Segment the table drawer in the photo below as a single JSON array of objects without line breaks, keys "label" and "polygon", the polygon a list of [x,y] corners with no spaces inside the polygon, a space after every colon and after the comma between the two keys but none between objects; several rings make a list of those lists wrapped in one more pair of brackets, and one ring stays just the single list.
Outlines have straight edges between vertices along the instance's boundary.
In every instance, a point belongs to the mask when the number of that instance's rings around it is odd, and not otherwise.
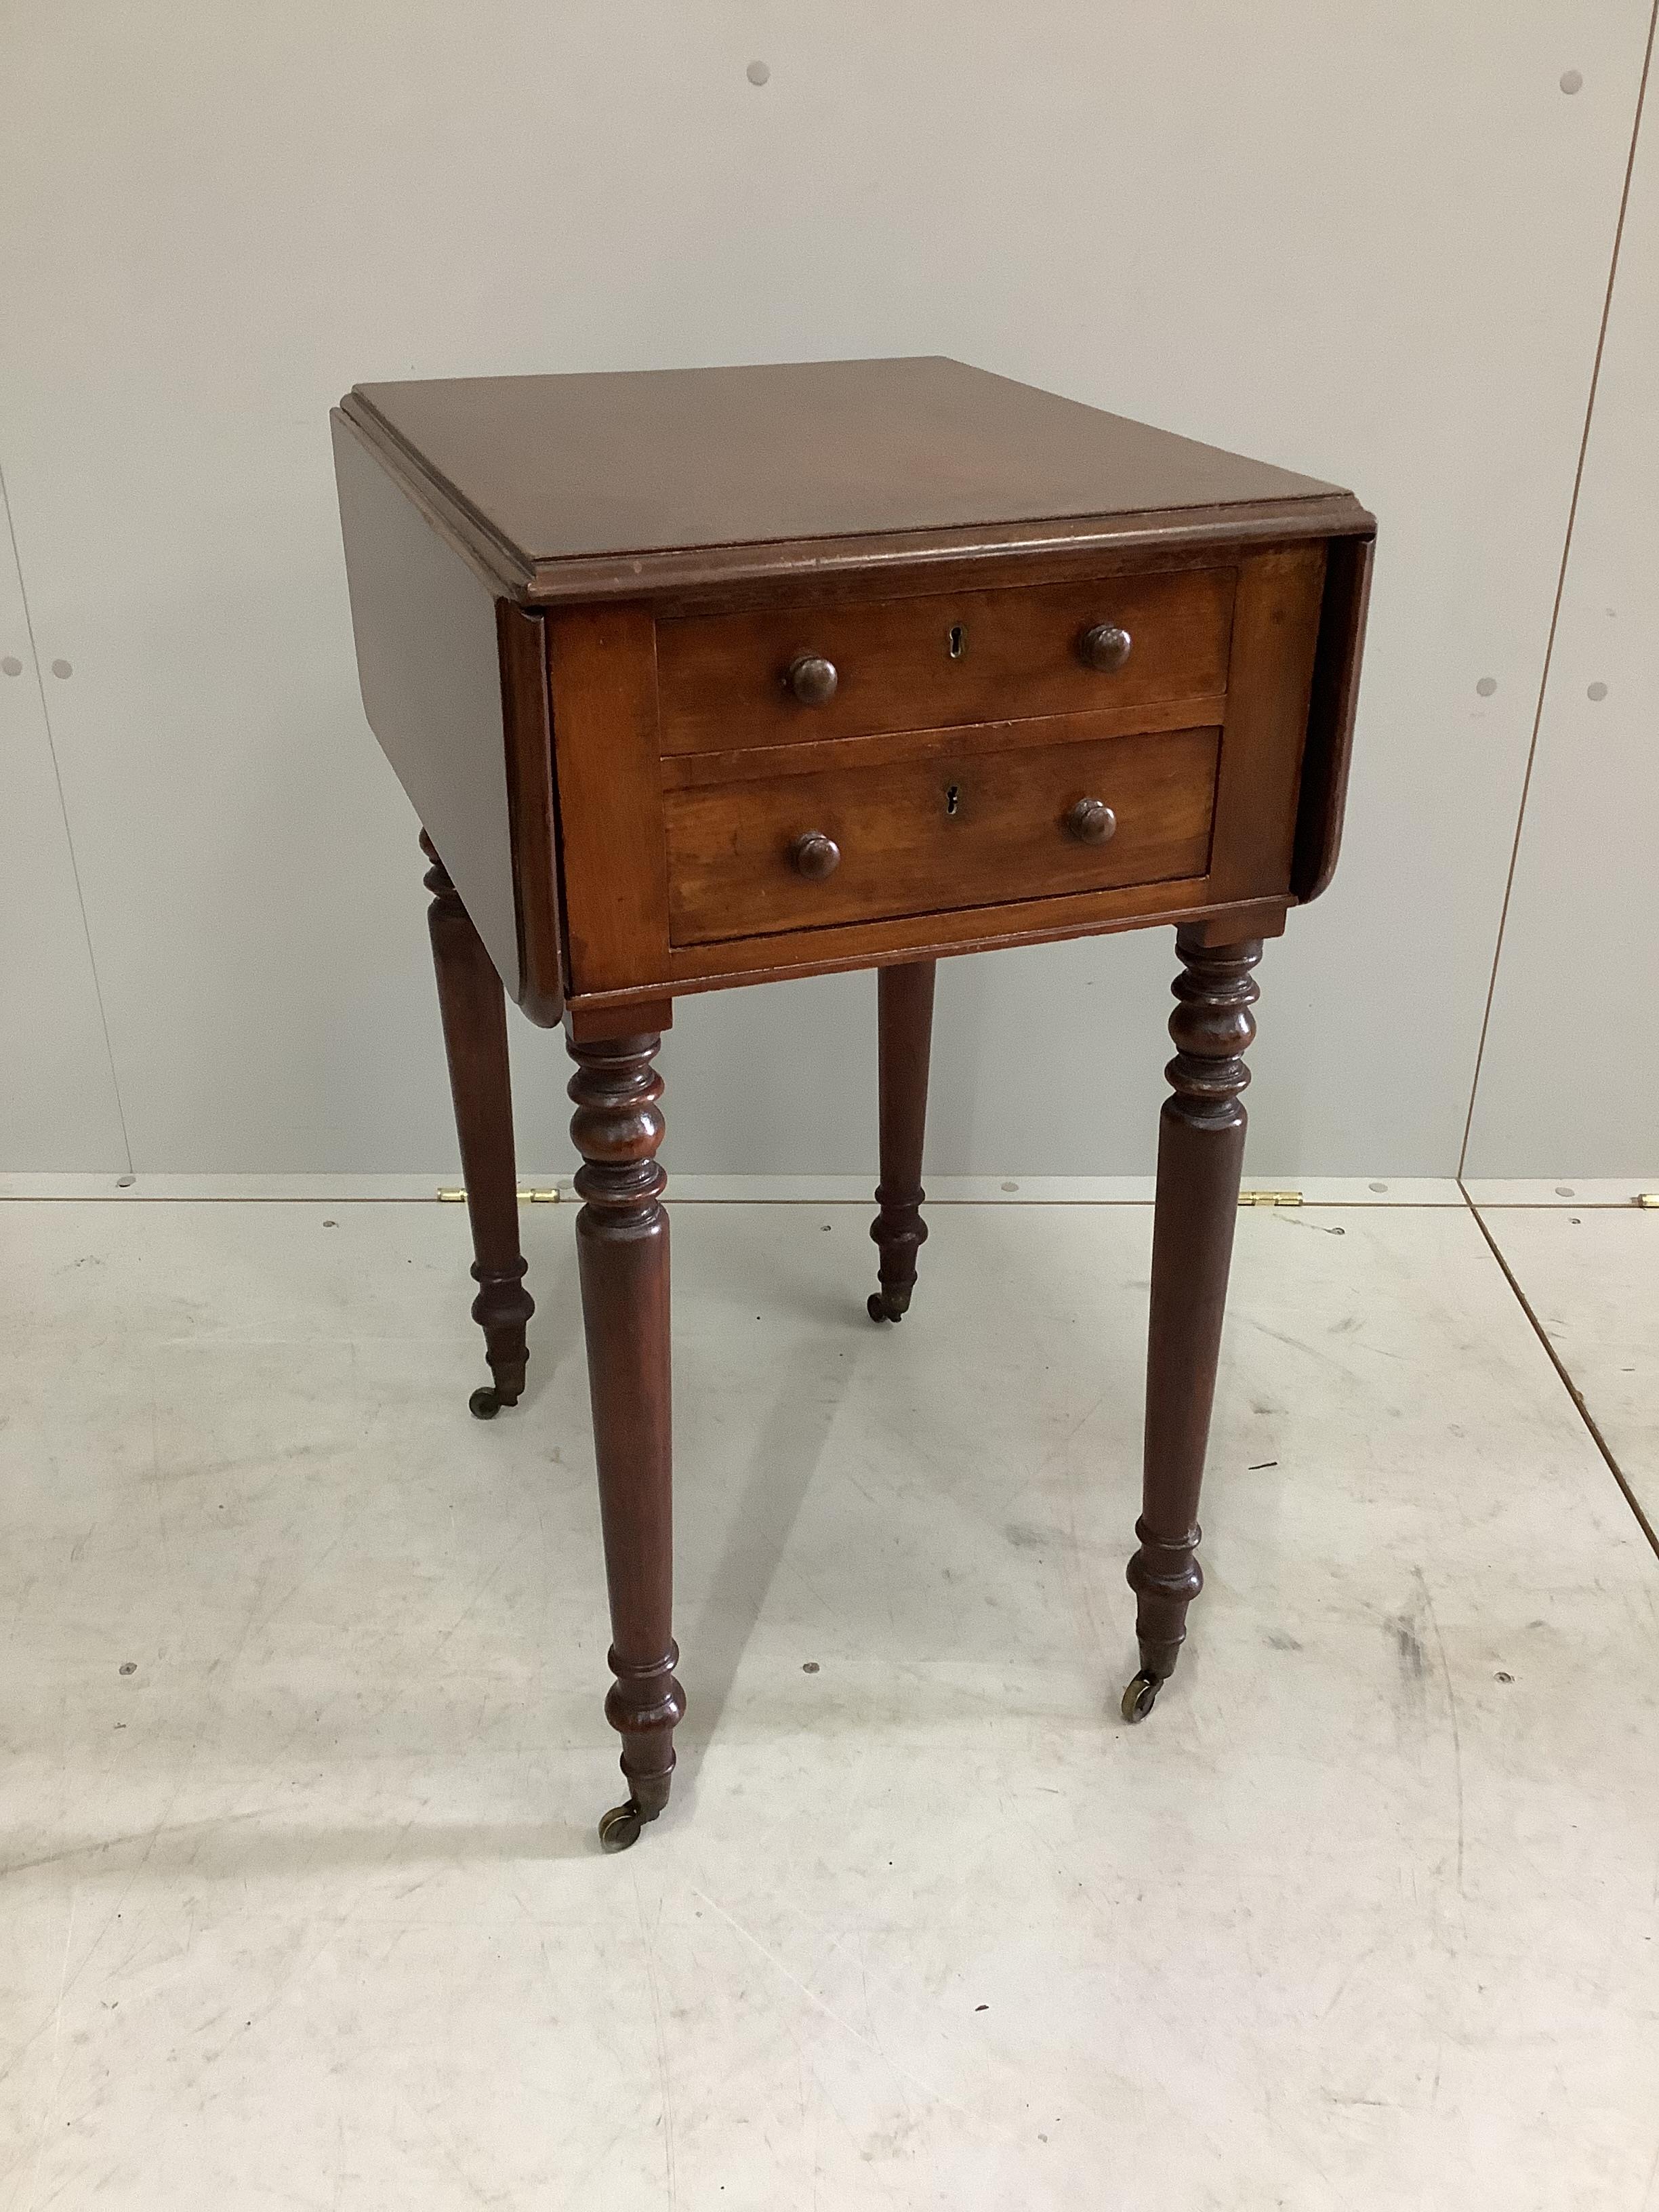
[{"label": "table drawer", "polygon": [[1121,575],[1079,583],[662,620],[656,629],[661,750],[668,756],[971,723],[1220,697],[1225,688],[1236,570],[1224,568]]},{"label": "table drawer", "polygon": [[1208,865],[1221,732],[1211,726],[1129,737],[1096,734],[1087,716],[1061,723],[996,725],[876,742],[880,760],[749,771],[739,763],[709,763],[665,791],[670,941],[679,945],[1204,876]]}]

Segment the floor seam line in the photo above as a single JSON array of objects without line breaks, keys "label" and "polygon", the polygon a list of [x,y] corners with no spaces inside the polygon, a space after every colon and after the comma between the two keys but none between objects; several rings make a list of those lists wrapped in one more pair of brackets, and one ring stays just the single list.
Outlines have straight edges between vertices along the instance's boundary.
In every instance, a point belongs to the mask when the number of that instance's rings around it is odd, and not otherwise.
[{"label": "floor seam line", "polygon": [[1614,1480],[1632,1515],[1654,1552],[1659,1558],[1659,1537],[1584,1399],[1475,1203],[1465,1189],[1465,1200],[1480,1231],[1568,1395],[1571,1401]]}]

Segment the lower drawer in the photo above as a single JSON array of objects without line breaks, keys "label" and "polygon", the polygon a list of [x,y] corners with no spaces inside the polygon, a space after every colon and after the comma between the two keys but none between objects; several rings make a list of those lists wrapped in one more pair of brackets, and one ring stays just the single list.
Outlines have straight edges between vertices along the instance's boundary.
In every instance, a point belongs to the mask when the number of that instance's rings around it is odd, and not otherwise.
[{"label": "lower drawer", "polygon": [[1215,726],[1104,738],[1070,732],[1053,743],[1032,742],[1041,726],[1028,723],[922,734],[912,752],[869,765],[849,763],[798,773],[746,774],[665,792],[671,942],[681,945],[1204,876],[1208,867],[1220,734]]}]

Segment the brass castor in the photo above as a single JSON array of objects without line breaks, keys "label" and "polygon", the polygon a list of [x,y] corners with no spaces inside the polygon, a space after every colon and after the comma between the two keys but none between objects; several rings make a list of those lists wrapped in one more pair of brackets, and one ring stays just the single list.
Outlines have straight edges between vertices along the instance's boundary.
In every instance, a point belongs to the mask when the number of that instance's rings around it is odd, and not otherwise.
[{"label": "brass castor", "polygon": [[1143,1670],[1135,1676],[1126,1687],[1121,1698],[1121,1708],[1123,1719],[1132,1724],[1139,1723],[1151,1713],[1162,1684],[1161,1679]]},{"label": "brass castor", "polygon": [[599,1837],[602,1850],[609,1855],[629,1849],[638,1839],[644,1819],[637,1804],[631,1798],[623,1805],[612,1808],[603,1815],[599,1825]]},{"label": "brass castor", "polygon": [[902,1309],[896,1309],[889,1305],[881,1291],[878,1291],[871,1294],[867,1301],[867,1310],[871,1319],[878,1323],[890,1321],[896,1324],[902,1317]]}]

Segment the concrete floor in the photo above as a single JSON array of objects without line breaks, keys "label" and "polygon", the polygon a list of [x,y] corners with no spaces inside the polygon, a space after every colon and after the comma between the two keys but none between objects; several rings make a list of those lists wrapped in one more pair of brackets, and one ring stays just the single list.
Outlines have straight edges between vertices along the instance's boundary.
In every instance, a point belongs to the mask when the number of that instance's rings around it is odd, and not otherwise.
[{"label": "concrete floor", "polygon": [[[479,1364],[459,1209],[411,1203],[0,1205],[3,1917],[0,1962],[0,2207],[678,2208],[678,2212],[1413,2208],[1632,2212],[1659,2203],[1659,1562],[1468,1208],[1383,1204],[1243,1213],[1193,1643],[1147,1725],[1123,1726],[1149,1214],[1139,1206],[942,1206],[904,1327],[870,1326],[868,1205],[685,1205],[676,1209],[680,1635],[690,1710],[671,1813],[623,1857],[600,1856],[593,1821],[620,1792],[602,1701],[607,1638],[568,1206],[529,1209],[534,1395],[491,1425],[466,1415]],[[1655,1504],[1656,1217],[1570,1228],[1561,1210],[1494,1231]]]},{"label": "concrete floor", "polygon": [[1559,1202],[1551,1206],[1484,1207],[1483,1218],[1590,1417],[1650,1528],[1659,1528],[1659,1215],[1626,1206],[1578,1206]]}]

